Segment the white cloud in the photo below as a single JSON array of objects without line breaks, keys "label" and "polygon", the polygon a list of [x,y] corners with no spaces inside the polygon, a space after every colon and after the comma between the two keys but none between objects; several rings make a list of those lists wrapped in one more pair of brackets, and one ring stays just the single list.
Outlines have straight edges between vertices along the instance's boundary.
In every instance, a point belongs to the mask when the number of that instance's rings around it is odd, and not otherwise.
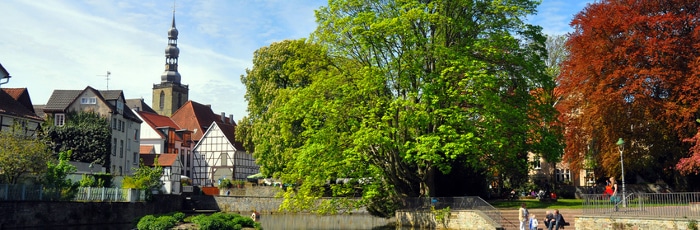
[{"label": "white cloud", "polygon": [[[116,2],[105,0],[85,0],[81,1],[65,0],[39,1],[3,0],[0,4],[0,61],[13,77],[4,87],[27,87],[35,104],[44,104],[55,89],[82,89],[89,85],[104,90],[109,82],[109,89],[123,89],[127,98],[144,98],[147,102],[151,101],[153,84],[158,84],[164,69],[164,50],[167,44],[167,32],[171,25],[173,1],[167,0],[150,1],[124,0]],[[205,104],[211,104],[215,112],[225,112],[239,119],[246,114],[245,89],[240,81],[240,75],[245,74],[245,69],[252,67],[253,52],[259,48],[281,40],[307,37],[316,28],[314,10],[328,3],[324,0],[182,0],[176,2],[176,23],[179,33],[178,45],[180,49],[179,70],[182,76],[182,83],[190,86],[190,99]],[[546,34],[570,32],[568,25],[570,18],[590,1],[578,0],[573,2],[560,0],[546,0],[539,9],[540,14],[532,18],[531,23],[543,25]],[[107,70],[112,73],[108,83],[104,76]]]}]

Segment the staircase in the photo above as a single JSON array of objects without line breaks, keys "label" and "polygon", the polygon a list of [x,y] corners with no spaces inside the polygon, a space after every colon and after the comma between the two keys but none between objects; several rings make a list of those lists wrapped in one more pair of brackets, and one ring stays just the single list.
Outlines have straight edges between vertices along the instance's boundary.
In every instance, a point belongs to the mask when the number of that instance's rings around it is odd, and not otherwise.
[{"label": "staircase", "polygon": [[183,206],[183,213],[206,213],[220,211],[215,199],[211,196],[205,195],[195,195],[193,196],[189,196],[185,198]]},{"label": "staircase", "polygon": [[[519,229],[518,208],[513,210],[501,210],[501,215],[504,220],[501,222],[503,229],[508,230]],[[569,226],[560,227],[560,229],[576,229],[575,224],[574,218],[582,214],[582,210],[578,209],[559,209],[560,212],[566,221],[571,225]],[[530,213],[535,215],[539,223],[538,229],[546,229],[544,222],[546,215],[546,210],[555,211],[552,209],[528,209]]]}]

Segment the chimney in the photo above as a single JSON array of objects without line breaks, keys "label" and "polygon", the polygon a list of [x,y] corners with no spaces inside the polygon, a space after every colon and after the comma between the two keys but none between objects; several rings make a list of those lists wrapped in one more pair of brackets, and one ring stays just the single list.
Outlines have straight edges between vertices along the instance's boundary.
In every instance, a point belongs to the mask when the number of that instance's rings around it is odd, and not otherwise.
[{"label": "chimney", "polygon": [[232,119],[234,118],[233,114],[230,114],[229,117],[230,124],[234,124],[234,120]]},{"label": "chimney", "polygon": [[221,121],[225,123],[226,119],[225,112],[221,112]]}]

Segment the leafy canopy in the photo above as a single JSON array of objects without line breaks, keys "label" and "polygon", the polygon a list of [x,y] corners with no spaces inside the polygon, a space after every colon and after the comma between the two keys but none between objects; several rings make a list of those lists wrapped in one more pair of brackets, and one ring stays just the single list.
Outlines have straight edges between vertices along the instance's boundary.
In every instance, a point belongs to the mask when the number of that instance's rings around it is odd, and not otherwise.
[{"label": "leafy canopy", "polygon": [[20,178],[24,176],[41,176],[46,170],[46,162],[51,159],[51,153],[43,142],[33,137],[24,135],[20,126],[16,124],[9,129],[0,131],[0,160],[0,183],[6,183],[13,184],[17,183]]},{"label": "leafy canopy", "polygon": [[[605,0],[592,3],[574,17],[572,24],[574,30],[566,44],[570,52],[570,58],[563,63],[557,82],[562,98],[557,108],[561,113],[560,119],[566,126],[566,146],[564,159],[571,162],[574,170],[582,166],[587,155],[591,155],[600,166],[604,175],[611,176],[620,174],[620,154],[615,144],[620,137],[624,140],[625,172],[644,175],[653,180],[660,176],[668,177],[674,175],[673,167],[681,173],[698,172],[698,124],[696,120],[700,107],[700,86],[699,69],[700,57],[698,37],[700,2],[688,0],[649,1]],[[679,160],[690,153],[694,154],[691,160]]]},{"label": "leafy canopy", "polygon": [[[532,91],[551,91],[554,86],[553,78],[545,73],[544,59],[546,54],[541,28],[523,23],[524,16],[534,12],[537,1],[418,1],[404,0],[390,1],[344,0],[332,2],[317,11],[318,28],[310,41],[301,40],[276,43],[255,52],[254,66],[241,81],[246,85],[249,115],[241,122],[238,133],[246,142],[247,149],[252,149],[265,174],[279,176],[286,182],[297,184],[297,189],[288,189],[283,207],[294,210],[340,206],[366,205],[373,214],[390,217],[402,197],[432,196],[435,192],[434,176],[437,172],[450,173],[455,162],[464,162],[462,166],[486,171],[501,178],[523,181],[527,175],[527,151],[537,151],[549,159],[559,152],[542,144],[541,140],[556,140],[556,132],[541,129],[542,124],[553,121],[555,109],[539,100]],[[325,199],[317,206],[317,198],[322,196],[359,197],[356,203],[341,199]],[[333,183],[339,178],[349,178],[348,183]]]}]

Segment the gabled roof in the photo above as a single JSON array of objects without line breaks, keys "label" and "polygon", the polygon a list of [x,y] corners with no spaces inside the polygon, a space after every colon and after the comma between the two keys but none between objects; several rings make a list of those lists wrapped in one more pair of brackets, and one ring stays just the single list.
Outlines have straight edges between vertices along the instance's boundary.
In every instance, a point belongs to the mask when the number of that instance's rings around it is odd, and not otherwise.
[{"label": "gabled roof", "polygon": [[[26,92],[26,88],[24,92],[18,92],[21,90],[14,90],[14,89],[6,91],[4,87],[0,92],[0,114],[3,114],[11,116],[18,117],[31,120],[39,121],[43,121],[43,119],[35,114],[31,105],[31,102],[28,98],[28,93]],[[14,98],[18,98],[21,100],[28,100],[29,107],[23,103]],[[25,92],[27,99],[22,99]],[[9,91],[13,94],[7,92]]]},{"label": "gabled roof", "polygon": [[116,100],[120,98],[124,98],[122,90],[99,90],[100,93],[105,100]]},{"label": "gabled roof", "polygon": [[27,88],[2,88],[3,92],[4,91],[11,96],[17,101],[28,109],[33,113],[35,113]]},{"label": "gabled roof", "polygon": [[155,154],[155,147],[152,145],[140,145],[139,152],[141,154]]},{"label": "gabled roof", "polygon": [[158,113],[152,109],[149,105],[145,103],[143,98],[139,98],[137,99],[128,99],[127,98],[126,103],[128,107],[137,111],[143,111],[153,113]]},{"label": "gabled roof", "polygon": [[191,138],[196,141],[200,140],[203,134],[217,117],[213,112],[210,107],[193,101],[189,100],[174,113],[171,117],[173,121],[178,124],[182,128],[194,131]]},{"label": "gabled roof", "polygon": [[154,161],[157,156],[158,162],[158,164],[162,167],[169,167],[174,165],[175,164],[178,157],[178,154],[140,154],[140,158],[143,160],[143,164],[146,166],[151,166],[151,167],[155,166]]},{"label": "gabled roof", "polygon": [[233,145],[236,150],[241,151],[245,151],[241,142],[235,140],[235,130],[236,126],[234,125],[221,122],[215,122],[219,127],[228,140]]},{"label": "gabled roof", "polygon": [[[138,114],[143,120],[145,122],[163,138],[165,139],[166,137],[164,133],[160,132],[157,128],[162,127],[169,127],[175,130],[179,130],[181,129],[170,117],[164,116],[154,113],[139,111]],[[175,140],[181,140],[180,136],[175,135]]]},{"label": "gabled roof", "polygon": [[[65,113],[67,108],[77,100],[80,95],[87,91],[91,91],[93,94],[107,105],[113,114],[117,111],[116,107],[107,101],[123,99],[124,98],[122,90],[107,90],[99,91],[89,86],[88,86],[83,90],[54,90],[43,110],[46,113]],[[123,109],[123,116],[128,119],[140,123],[142,122],[129,108],[123,100],[125,106]]]},{"label": "gabled roof", "polygon": [[45,118],[45,114],[43,110],[45,106],[46,105],[33,105],[33,109],[34,109],[36,115],[41,118]]},{"label": "gabled roof", "polygon": [[[69,105],[73,103],[80,94],[87,89],[83,90],[54,90],[47,103],[43,110],[46,112],[65,112]],[[100,95],[96,93],[98,96]],[[92,87],[87,87],[90,88]]]},{"label": "gabled roof", "polygon": [[213,112],[210,106],[201,104],[190,100],[187,102],[174,113],[171,118],[177,124],[183,129],[193,130],[192,139],[196,141],[200,140],[204,134],[215,123],[219,126],[226,136],[230,143],[232,143],[237,150],[245,151],[240,142],[235,141],[235,129],[236,125],[232,118],[219,115]]}]

